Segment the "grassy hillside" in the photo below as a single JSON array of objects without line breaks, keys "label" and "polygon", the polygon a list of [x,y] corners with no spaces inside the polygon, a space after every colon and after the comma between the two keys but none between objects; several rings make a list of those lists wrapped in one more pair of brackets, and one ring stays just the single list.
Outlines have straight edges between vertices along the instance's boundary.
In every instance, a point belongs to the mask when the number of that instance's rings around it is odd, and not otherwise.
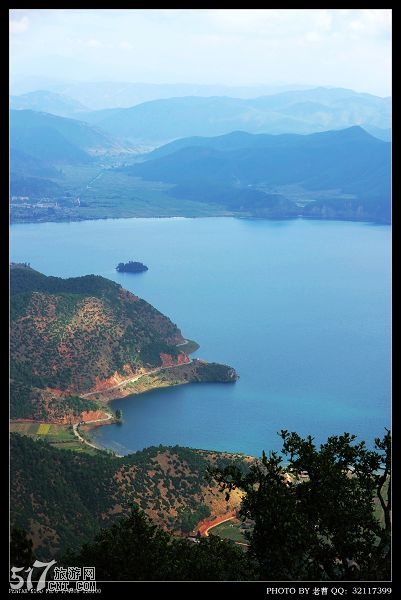
[{"label": "grassy hillside", "polygon": [[206,468],[210,465],[223,467],[234,459],[241,469],[246,469],[250,461],[244,457],[177,447],[153,447],[123,458],[115,458],[100,452],[93,456],[57,450],[44,441],[34,441],[28,437],[11,434],[11,524],[24,528],[32,536],[38,557],[47,560],[68,548],[77,549],[85,541],[92,539],[101,526],[109,526],[120,516],[127,515],[133,503],[142,508],[153,521],[167,530],[178,533],[188,533],[204,518],[211,514],[221,514],[239,507],[240,497],[235,493],[228,504],[215,484],[209,484],[204,477]]}]

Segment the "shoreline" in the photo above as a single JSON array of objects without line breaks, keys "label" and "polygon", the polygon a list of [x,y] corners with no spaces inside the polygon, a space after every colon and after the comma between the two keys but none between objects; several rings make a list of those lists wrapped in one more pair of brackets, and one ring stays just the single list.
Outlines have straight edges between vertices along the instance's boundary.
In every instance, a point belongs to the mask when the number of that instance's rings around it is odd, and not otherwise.
[{"label": "shoreline", "polygon": [[[220,382],[224,383],[235,382],[239,377],[234,368],[216,363],[211,363],[197,358],[191,359],[188,355],[198,350],[200,346],[196,341],[185,339],[176,346],[182,349],[186,356],[186,361],[177,364],[162,366],[137,374],[121,381],[105,389],[92,391],[81,394],[82,399],[94,396],[93,400],[101,405],[106,406],[111,410],[109,406],[112,401],[122,399],[129,396],[144,394],[150,391],[192,383]],[[84,421],[74,426],[74,434],[89,445],[95,448],[112,452],[116,454],[113,448],[102,447],[94,443],[90,435],[90,430],[100,425],[114,424],[115,420],[109,412],[109,416],[103,419],[97,419],[90,421]],[[91,442],[86,441],[79,434],[78,429],[79,424],[85,425]]]},{"label": "shoreline", "polygon": [[[111,424],[116,421],[112,414],[109,413],[105,418],[101,419],[97,419],[89,421],[85,421],[78,423],[73,424],[73,434],[80,442],[85,444],[92,448],[102,451],[109,451],[113,452],[114,456],[118,458],[123,458],[123,455],[118,454],[110,448],[104,447],[94,443],[92,438],[89,440],[81,435],[78,428],[82,424],[88,427],[88,430],[94,428],[99,425],[92,425],[96,423],[100,424],[105,421],[104,425]],[[110,421],[110,423],[107,422]]]},{"label": "shoreline", "polygon": [[[171,387],[179,384],[171,384],[171,386],[160,386],[150,387],[144,390],[135,391],[135,388],[129,389],[130,384],[135,383],[145,377],[157,375],[168,369],[173,369],[184,365],[188,365],[192,363],[192,359],[181,365],[173,365],[165,367],[161,367],[141,373],[124,380],[119,383],[107,388],[101,390],[97,390],[83,394],[80,394],[80,397],[85,398],[95,395],[99,396],[94,401],[103,403],[107,405],[112,401],[123,398],[129,395],[135,395],[143,393],[150,390],[164,387]],[[124,388],[124,386],[128,386],[128,388]]]},{"label": "shoreline", "polygon": [[[111,402],[129,396],[144,394],[150,391],[192,383],[234,383],[239,377],[234,368],[217,363],[210,363],[204,360],[196,358],[192,359],[188,355],[198,350],[200,346],[195,341],[182,338],[183,342],[176,345],[182,349],[185,361],[158,367],[148,370],[118,381],[119,376],[117,372],[113,376],[118,382],[103,389],[80,393],[79,397],[92,400],[97,404],[96,411],[85,411],[75,417],[76,423],[69,422],[73,436],[78,442],[96,450],[112,453],[116,457],[121,458],[125,456],[118,453],[111,447],[102,445],[93,439],[90,434],[92,429],[102,425],[119,424],[123,422],[115,417],[114,412],[109,406]],[[42,423],[48,425],[66,425],[60,420],[39,421],[35,419],[15,419],[16,422]],[[79,430],[80,426],[85,427],[82,436]]]},{"label": "shoreline", "polygon": [[391,226],[393,222],[374,219],[359,219],[335,217],[331,218],[323,217],[316,215],[299,215],[277,216],[271,217],[248,214],[229,213],[225,214],[195,215],[171,215],[167,216],[163,215],[141,216],[111,216],[74,218],[70,218],[50,220],[14,220],[10,218],[10,226],[15,225],[26,225],[50,223],[77,223],[98,221],[111,220],[148,219],[175,219],[173,220],[220,218],[230,218],[250,220],[282,221],[299,220],[324,221],[333,222],[333,221],[369,224]]},{"label": "shoreline", "polygon": [[[85,398],[96,395],[95,401],[107,404],[113,400],[119,399],[129,395],[133,395],[138,393],[142,393],[155,388],[149,387],[148,389],[136,391],[135,388],[130,389],[131,385],[146,376],[151,377],[169,369],[178,368],[192,363],[197,359],[192,359],[187,356],[188,360],[182,363],[175,364],[171,365],[161,366],[141,372],[122,380],[118,383],[103,389],[86,392],[78,395],[83,398]],[[184,341],[176,345],[177,349],[179,346],[186,355],[192,354],[198,350],[200,346],[197,342],[184,338]],[[126,389],[124,389],[124,386],[128,386],[128,394]],[[112,392],[118,389],[121,393]],[[167,386],[159,386],[163,387]]]},{"label": "shoreline", "polygon": [[[124,398],[125,397],[143,394],[155,390],[193,383],[234,383],[239,377],[235,370],[231,367],[215,363],[209,363],[200,359],[189,359],[184,363],[157,368],[137,375],[112,386],[105,390],[86,393],[84,397],[88,397],[88,395],[95,395],[94,400],[105,407],[109,405],[111,401]],[[95,427],[101,423],[93,424],[94,422],[87,421],[88,429]],[[107,422],[101,424],[105,425],[113,423],[114,421],[107,419]],[[107,448],[113,452],[113,448]]]}]

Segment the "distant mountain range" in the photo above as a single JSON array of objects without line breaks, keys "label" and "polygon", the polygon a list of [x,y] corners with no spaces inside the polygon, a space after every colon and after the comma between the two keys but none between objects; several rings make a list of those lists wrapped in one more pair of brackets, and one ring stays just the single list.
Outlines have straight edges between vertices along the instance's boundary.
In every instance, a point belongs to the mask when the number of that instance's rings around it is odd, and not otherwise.
[{"label": "distant mountain range", "polygon": [[70,117],[75,117],[79,118],[79,113],[90,110],[89,108],[78,101],[68,96],[45,90],[40,90],[16,96],[10,95],[10,108],[17,110],[32,110],[49,113],[59,116]]},{"label": "distant mountain range", "polygon": [[[171,143],[145,156],[145,162],[125,168],[125,172],[150,180],[176,184],[169,192],[175,197],[220,204],[232,210],[246,211],[255,216],[294,216],[298,214],[344,218],[373,218],[386,221],[390,216],[390,164],[391,144],[375,138],[359,127],[352,127],[347,129],[307,135],[286,134],[277,136],[239,132],[215,138],[186,138]],[[342,216],[336,210],[337,206]]]},{"label": "distant mountain range", "polygon": [[[57,82],[45,78],[31,77],[18,82],[11,82],[12,93],[27,96],[32,93],[37,94],[36,90],[44,90],[74,99],[80,103],[89,107],[88,109],[95,110],[120,107],[128,108],[141,103],[159,99],[186,96],[227,96],[239,98],[248,98],[277,93],[290,90],[307,89],[314,86],[296,85],[266,85],[262,84],[250,86],[232,86],[212,84],[200,84],[176,83],[168,84],[114,81],[89,82],[75,81]],[[39,110],[46,110],[37,106],[23,107]]]},{"label": "distant mountain range", "polygon": [[[163,196],[172,198],[172,206],[203,212],[207,205],[222,214],[241,214],[245,216],[284,217],[304,215],[326,218],[390,221],[390,144],[378,138],[390,139],[391,100],[337,88],[317,88],[291,91],[250,99],[223,97],[183,97],[147,102],[128,108],[76,113],[80,120],[21,108],[10,111],[11,193],[21,203],[26,196],[32,205],[46,198],[60,203],[49,207],[49,214],[53,219],[84,216],[85,201],[92,205],[91,218],[95,218],[99,194],[91,187],[101,176],[103,204],[101,216],[120,216],[118,205],[124,195],[131,217],[136,215],[134,206],[146,202],[146,215],[152,215],[152,198],[160,199],[159,184],[144,187],[138,178],[131,189],[129,174],[154,182],[163,182]],[[11,99],[13,105],[47,106],[60,111],[82,109],[83,105],[63,96],[43,91]],[[48,208],[19,205],[12,208],[18,219],[46,219]],[[73,209],[69,199],[83,196],[83,202]],[[181,214],[175,207],[168,213],[168,204],[163,204],[163,214]],[[138,152],[157,147],[153,151],[138,158]]]},{"label": "distant mountain range", "polygon": [[[316,88],[290,91],[255,97],[255,93],[264,88],[227,88],[215,86],[183,86],[179,85],[161,86],[144,85],[143,90],[140,84],[87,84],[60,87],[63,93],[39,91],[11,97],[10,104],[12,109],[27,109],[72,117],[98,125],[114,137],[130,140],[136,144],[141,143],[157,145],[179,138],[196,135],[209,136],[222,135],[239,129],[252,133],[310,133],[359,125],[380,139],[389,140],[391,123],[391,100],[340,88]],[[107,95],[109,108],[102,110],[89,110],[85,105],[92,107],[94,103],[77,101],[75,95],[81,89],[99,89],[99,95]],[[120,108],[119,95],[126,93],[127,89],[136,90],[137,95],[128,108]],[[248,90],[250,97],[243,96],[234,97],[232,92]],[[151,89],[156,100],[149,100]],[[207,90],[215,95],[206,96]]]},{"label": "distant mountain range", "polygon": [[391,102],[389,98],[381,98],[367,94],[360,94],[349,90],[337,88],[317,88],[306,90],[285,92],[278,94],[249,99],[225,97],[180,97],[148,102],[126,109],[112,109],[84,114],[86,121],[96,124],[114,136],[124,137],[138,142],[160,144],[179,138],[197,135],[208,136],[222,135],[233,131],[242,130],[251,133],[299,133],[304,134],[359,125],[388,140],[391,123]]}]

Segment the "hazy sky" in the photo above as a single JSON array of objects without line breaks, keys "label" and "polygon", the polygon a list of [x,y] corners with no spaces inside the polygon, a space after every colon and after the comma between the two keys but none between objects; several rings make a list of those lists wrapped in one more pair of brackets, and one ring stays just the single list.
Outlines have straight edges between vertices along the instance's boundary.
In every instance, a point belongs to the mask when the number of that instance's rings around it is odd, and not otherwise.
[{"label": "hazy sky", "polygon": [[155,83],[205,83],[235,85],[270,84],[295,84],[340,86],[384,96],[391,95],[391,10],[384,9],[10,9],[10,78],[14,82],[34,75],[67,80],[108,81],[112,80]]}]

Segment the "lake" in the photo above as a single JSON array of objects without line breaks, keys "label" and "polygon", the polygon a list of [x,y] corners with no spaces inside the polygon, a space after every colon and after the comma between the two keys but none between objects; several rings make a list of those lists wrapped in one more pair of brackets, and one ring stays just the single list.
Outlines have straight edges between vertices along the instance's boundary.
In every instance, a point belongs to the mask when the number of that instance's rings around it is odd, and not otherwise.
[{"label": "lake", "polygon": [[[10,260],[30,262],[32,267],[46,274],[66,277],[94,273],[112,279],[146,300],[171,318],[180,328],[184,337],[195,340],[201,345],[195,356],[232,365],[241,377],[235,384],[193,384],[155,391],[114,401],[111,407],[123,409],[124,425],[109,425],[98,428],[91,433],[97,443],[124,454],[152,445],[179,445],[208,449],[233,451],[256,455],[281,448],[277,431],[284,429],[315,437],[318,442],[345,431],[355,433],[369,444],[390,425],[391,414],[390,329],[391,227],[362,223],[297,220],[275,221],[227,218],[175,219],[119,219],[63,223],[19,224],[10,226]],[[116,273],[116,264],[135,259],[146,264],[150,270],[140,274]]]}]

